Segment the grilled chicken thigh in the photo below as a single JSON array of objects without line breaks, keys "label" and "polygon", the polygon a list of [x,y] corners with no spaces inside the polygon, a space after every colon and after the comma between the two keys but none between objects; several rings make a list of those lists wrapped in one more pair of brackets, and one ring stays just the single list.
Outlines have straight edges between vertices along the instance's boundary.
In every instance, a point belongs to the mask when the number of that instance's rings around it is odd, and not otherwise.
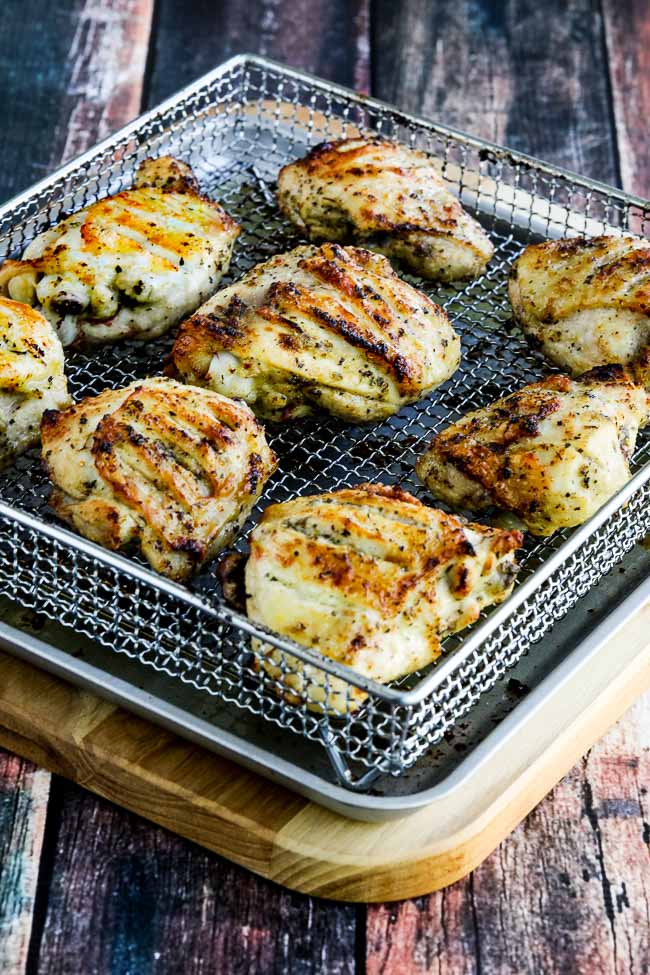
[{"label": "grilled chicken thigh", "polygon": [[98,201],[64,219],[32,240],[19,261],[7,260],[0,268],[0,290],[19,300],[39,308],[57,330],[64,347],[81,340],[96,344],[127,338],[151,339],[160,335],[214,292],[228,267],[239,228],[219,205],[201,196],[190,167],[168,156],[144,161],[138,170],[135,187]]},{"label": "grilled chicken thigh", "polygon": [[398,278],[385,258],[364,250],[325,243],[322,247],[304,245],[255,267],[238,282],[219,292],[182,325],[172,353],[173,367],[180,379],[246,400],[260,417],[277,420],[299,417],[319,407],[347,420],[360,421],[387,417],[449,378],[459,364],[460,342],[445,313],[426,296]]},{"label": "grilled chicken thigh", "polygon": [[276,462],[260,427],[249,408],[217,394],[156,377],[134,382],[122,389],[108,390],[59,412],[46,412],[42,424],[43,458],[55,487],[51,503],[61,518],[71,523],[80,533],[112,550],[134,543],[157,571],[182,581],[231,540],[251,510]]},{"label": "grilled chicken thigh", "polygon": [[70,401],[64,369],[64,358],[61,344],[53,328],[42,315],[27,305],[0,296],[0,466],[4,466],[17,455],[38,442],[41,418],[45,410],[65,407]]},{"label": "grilled chicken thigh", "polygon": [[[464,523],[456,517],[427,506],[399,488],[371,484],[269,506],[252,534],[250,554],[245,571],[248,616],[377,682],[386,683],[429,665],[441,652],[440,640],[475,621],[484,607],[502,601],[512,589],[517,568],[514,554],[523,539],[520,533]],[[302,697],[314,706],[340,712],[356,708],[366,695],[343,681],[265,644],[265,670],[277,680],[289,698]]]},{"label": "grilled chicken thigh", "polygon": [[630,237],[601,236],[596,238],[577,238],[547,242],[527,248],[513,265],[509,286],[510,298],[515,317],[525,333],[542,351],[547,358],[575,375],[596,366],[617,363],[631,366],[638,373],[638,379],[650,386],[650,375],[638,360],[650,347],[650,242]]},{"label": "grilled chicken thigh", "polygon": [[437,435],[417,463],[417,474],[434,496],[460,508],[478,511],[494,505],[516,514],[534,535],[549,535],[558,529],[578,525],[595,513],[630,477],[629,462],[634,449],[638,430],[648,419],[648,399],[643,389],[634,384],[621,366],[599,367],[574,380],[559,374],[529,385],[483,409],[472,412]]},{"label": "grilled chicken thigh", "polygon": [[395,142],[374,138],[355,138],[317,145],[304,158],[282,168],[278,180],[278,192],[281,209],[292,222],[312,239],[358,243],[401,261],[422,277],[443,281],[471,278],[482,273],[494,250],[489,238],[478,222],[469,215],[446,186],[431,158],[425,154]]}]

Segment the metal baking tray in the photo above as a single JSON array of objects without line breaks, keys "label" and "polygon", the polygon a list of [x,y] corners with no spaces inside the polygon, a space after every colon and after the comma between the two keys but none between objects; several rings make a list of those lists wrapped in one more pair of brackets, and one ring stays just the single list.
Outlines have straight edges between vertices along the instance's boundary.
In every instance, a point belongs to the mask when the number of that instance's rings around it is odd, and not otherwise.
[{"label": "metal baking tray", "polygon": [[[47,505],[49,486],[33,450],[0,476],[0,594],[76,633],[73,643],[82,638],[102,691],[144,711],[157,680],[165,684],[165,696],[184,695],[173,725],[194,738],[191,717],[207,704],[232,717],[232,730],[211,743],[243,760],[257,754],[260,718],[268,745],[259,763],[268,775],[298,784],[305,770],[300,757],[318,755],[309,790],[327,802],[335,780],[348,789],[365,792],[358,808],[370,809],[380,783],[398,776],[411,783],[442,741],[494,704],[493,690],[513,665],[526,666],[526,653],[544,638],[543,655],[560,672],[576,648],[558,623],[572,609],[570,624],[580,620],[592,589],[650,529],[650,437],[640,435],[632,480],[583,527],[544,540],[528,538],[513,596],[469,630],[445,642],[442,659],[426,671],[386,688],[250,622],[223,603],[212,565],[186,589],[157,575],[136,559],[106,551],[62,528]],[[512,325],[506,291],[508,267],[529,242],[583,233],[645,232],[650,224],[649,205],[640,199],[425,120],[258,57],[240,56],[232,59],[0,209],[0,258],[19,254],[33,236],[71,210],[130,184],[137,164],[147,156],[170,152],[192,163],[204,191],[220,200],[243,227],[229,278],[271,255],[297,245],[301,240],[278,212],[273,187],[279,167],[317,142],[362,131],[379,132],[429,152],[441,161],[442,175],[489,232],[497,250],[485,274],[468,284],[439,286],[404,275],[447,309],[463,342],[463,361],[457,373],[433,394],[381,424],[353,427],[323,416],[267,432],[281,463],[251,521],[267,503],[368,481],[400,484],[427,500],[412,470],[415,458],[433,432],[466,412],[551,371]],[[334,716],[309,710],[306,701],[286,702],[280,683],[255,665],[254,635],[274,645],[298,662],[311,663],[367,693],[362,708]],[[78,397],[160,372],[172,339],[144,344],[128,343],[68,356],[67,369],[73,394]],[[19,639],[13,627],[4,634],[5,644],[53,667],[53,640]],[[75,680],[90,680],[81,656],[69,654],[63,667],[59,650],[55,666]],[[637,596],[650,573],[643,558],[635,567]],[[621,587],[611,584],[606,602],[611,608],[620,601]],[[245,549],[246,529],[237,544]],[[164,718],[153,705],[151,717]]]}]

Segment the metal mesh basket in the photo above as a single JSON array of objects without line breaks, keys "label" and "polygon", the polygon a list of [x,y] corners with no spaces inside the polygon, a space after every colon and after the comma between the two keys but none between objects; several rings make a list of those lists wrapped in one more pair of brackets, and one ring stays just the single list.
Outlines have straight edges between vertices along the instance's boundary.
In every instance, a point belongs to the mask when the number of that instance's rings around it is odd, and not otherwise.
[{"label": "metal mesh basket", "polygon": [[[277,210],[273,185],[279,167],[319,141],[370,129],[430,152],[441,161],[443,177],[490,233],[497,251],[486,273],[467,285],[436,286],[405,276],[446,308],[463,340],[463,363],[452,379],[424,400],[380,424],[354,427],[323,417],[267,431],[281,464],[260,505],[367,481],[398,483],[427,499],[412,470],[416,456],[433,433],[466,412],[545,374],[549,367],[512,326],[506,290],[508,266],[527,243],[551,237],[646,229],[649,213],[643,201],[428,122],[258,58],[239,57],[224,65],[0,210],[0,258],[20,253],[32,236],[70,211],[129,185],[138,162],[151,154],[170,153],[191,162],[205,192],[220,200],[245,229],[236,247],[230,279],[271,255],[297,245],[301,241]],[[0,592],[105,645],[326,746],[342,779],[362,789],[377,772],[400,773],[430,747],[650,529],[648,437],[639,441],[633,480],[584,527],[545,539],[527,539],[518,585],[511,598],[460,636],[447,640],[437,665],[394,686],[383,687],[255,625],[224,605],[211,567],[186,589],[157,576],[137,560],[110,553],[60,527],[47,505],[49,490],[35,450],[21,457],[0,479]],[[160,372],[171,339],[145,344],[127,343],[69,357],[67,369],[73,394],[78,397]],[[309,680],[301,700],[286,701],[281,680],[264,672],[253,636],[282,650],[284,669],[319,664],[325,699],[321,713],[308,708]],[[333,677],[367,693],[362,707],[354,710],[350,693],[339,715],[326,713]],[[237,544],[245,548],[246,530]]]}]

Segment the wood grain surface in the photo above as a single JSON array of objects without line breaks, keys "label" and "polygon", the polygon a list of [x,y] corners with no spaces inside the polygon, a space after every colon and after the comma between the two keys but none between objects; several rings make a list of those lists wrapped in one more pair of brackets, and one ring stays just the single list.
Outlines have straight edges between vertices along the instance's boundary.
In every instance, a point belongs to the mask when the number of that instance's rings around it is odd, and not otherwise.
[{"label": "wood grain surface", "polygon": [[176,0],[158,0],[156,26],[152,41],[151,72],[147,88],[147,106],[153,105],[232,55],[243,52],[257,53],[312,72],[362,91],[369,90],[369,0],[252,0],[242,3],[237,0],[215,3],[205,0],[187,4],[182,13]]},{"label": "wood grain surface", "polygon": [[[650,833],[647,792],[650,703],[645,697],[477,871],[445,892],[399,905],[364,909],[331,905],[285,892],[55,778],[45,828],[42,822],[50,777],[7,755],[1,768],[0,971],[57,973],[290,972],[586,973],[650,971],[648,888]],[[0,198],[10,196],[101,135],[235,51],[259,51],[398,102],[400,106],[499,140],[650,196],[650,169],[646,133],[650,96],[648,65],[650,11],[644,0],[550,0],[542,5],[525,0],[407,0],[399,5],[386,0],[229,2],[154,0],[71,0],[63,4],[9,0],[2,8],[0,59],[4,123],[0,151]]]},{"label": "wood grain surface", "polygon": [[66,782],[61,789],[63,808],[37,970],[44,974],[76,971],[82,957],[84,973],[241,973],[276,971],[319,971],[343,975],[354,971],[356,912],[354,907],[331,904],[322,909],[303,896],[286,891],[245,871]]},{"label": "wood grain surface", "polygon": [[19,757],[0,751],[0,971],[7,975],[19,975],[25,970],[30,942],[44,829],[50,786],[50,774]]},{"label": "wood grain surface", "polygon": [[[617,180],[615,143],[612,137],[608,74],[601,14],[597,0],[547,0],[543,3],[527,0],[500,3],[471,0],[443,0],[429,5],[429,15],[423,16],[424,3],[412,0],[396,4],[391,0],[377,0],[373,22],[372,75],[374,93],[402,107],[575,170],[608,181]],[[621,4],[611,3],[619,12],[617,19],[621,24]],[[620,29],[629,37],[627,26]]]}]

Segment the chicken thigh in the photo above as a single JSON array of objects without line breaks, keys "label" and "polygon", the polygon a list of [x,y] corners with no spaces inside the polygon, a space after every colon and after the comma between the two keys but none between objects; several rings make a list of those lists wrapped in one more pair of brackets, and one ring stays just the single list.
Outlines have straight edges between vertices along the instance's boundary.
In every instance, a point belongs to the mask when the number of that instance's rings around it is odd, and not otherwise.
[{"label": "chicken thigh", "polygon": [[27,305],[0,296],[0,466],[4,466],[16,456],[38,442],[41,418],[45,410],[65,407],[70,401],[64,369],[64,358],[61,344],[53,328],[41,314]]},{"label": "chicken thigh", "polygon": [[282,211],[310,239],[357,243],[399,260],[421,277],[442,281],[472,278],[482,273],[494,250],[489,238],[479,223],[467,213],[445,184],[431,158],[424,153],[394,142],[378,138],[355,138],[320,144],[303,158],[282,168],[278,180],[278,195]]},{"label": "chicken thigh", "polygon": [[185,579],[230,542],[250,512],[275,466],[275,459],[265,440],[264,432],[247,406],[215,393],[159,378],[137,381],[124,388],[89,397],[63,411],[49,411],[43,416],[42,435],[43,459],[55,486],[51,503],[60,517],[73,525],[80,533],[112,550],[137,545],[154,569],[177,580]]},{"label": "chicken thigh", "polygon": [[594,369],[575,380],[561,374],[530,384],[487,407],[474,411],[436,435],[417,463],[417,474],[434,496],[460,508],[476,511],[495,506],[514,513],[534,535],[549,535],[558,529],[582,524],[630,479],[629,461],[634,450],[638,430],[648,419],[648,400],[644,390],[633,383],[622,367],[616,365]]},{"label": "chicken thigh", "polygon": [[[267,508],[251,536],[251,548],[245,571],[248,617],[380,683],[390,682],[430,664],[441,652],[440,640],[475,621],[484,607],[500,602],[511,592],[517,569],[514,555],[522,540],[521,533],[470,524],[426,505],[397,487],[368,484],[320,495],[299,498]],[[263,666],[289,698],[304,698],[311,707],[335,711],[354,710],[366,695],[349,684],[266,644]]]},{"label": "chicken thigh", "polygon": [[301,246],[253,268],[240,281],[219,292],[182,325],[172,353],[172,366],[178,378],[245,400],[262,419],[289,420],[312,412],[317,406],[352,422],[387,417],[449,378],[460,363],[460,342],[444,311],[423,294],[398,278],[385,258],[361,249],[328,244],[321,246]]},{"label": "chicken thigh", "polygon": [[56,329],[64,347],[80,341],[96,344],[128,338],[151,339],[160,335],[214,292],[227,269],[239,227],[218,204],[200,195],[190,167],[168,156],[144,161],[137,172],[135,188],[96,201],[37,236],[26,248],[21,260],[7,260],[0,268],[0,290],[12,297],[38,308]]},{"label": "chicken thigh", "polygon": [[575,376],[596,366],[616,363],[630,366],[639,381],[649,385],[650,373],[645,369],[643,358],[650,345],[650,242],[631,237],[602,236],[551,241],[528,247],[513,264],[509,284],[509,293],[515,319],[533,344],[537,345],[548,359]]}]

